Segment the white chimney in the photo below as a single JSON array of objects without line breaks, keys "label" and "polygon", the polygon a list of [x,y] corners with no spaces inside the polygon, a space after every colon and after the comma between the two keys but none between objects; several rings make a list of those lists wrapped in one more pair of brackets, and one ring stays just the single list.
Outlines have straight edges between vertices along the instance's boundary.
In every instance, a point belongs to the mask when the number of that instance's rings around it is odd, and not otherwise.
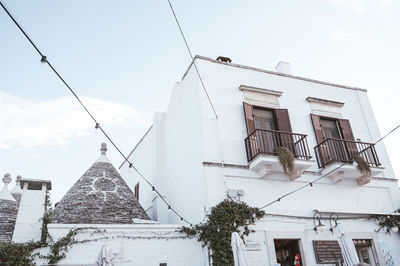
[{"label": "white chimney", "polygon": [[19,179],[22,190],[22,195],[19,203],[19,207],[14,230],[12,241],[19,243],[31,241],[38,241],[41,237],[41,230],[42,220],[45,209],[45,199],[47,190],[51,190],[51,181],[47,180],[42,180],[21,178]]},{"label": "white chimney", "polygon": [[275,68],[276,72],[278,72],[284,74],[291,74],[290,63],[286,62],[280,61]]}]

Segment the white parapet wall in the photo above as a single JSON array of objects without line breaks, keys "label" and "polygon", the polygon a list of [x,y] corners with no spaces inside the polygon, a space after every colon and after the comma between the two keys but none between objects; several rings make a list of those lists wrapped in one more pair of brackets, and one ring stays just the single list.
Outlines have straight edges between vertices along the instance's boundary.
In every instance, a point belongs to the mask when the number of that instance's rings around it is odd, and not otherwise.
[{"label": "white parapet wall", "polygon": [[[96,261],[103,246],[109,249],[115,265],[134,265],[143,266],[147,265],[190,266],[200,266],[208,265],[208,256],[207,249],[202,247],[202,244],[195,238],[188,238],[185,234],[180,232],[181,226],[177,225],[156,224],[149,223],[145,224],[107,225],[92,225],[48,224],[49,233],[55,241],[67,235],[69,231],[78,228],[82,228],[75,237],[76,243],[71,246],[66,255],[66,258],[60,261],[57,265],[96,265]],[[37,265],[47,265],[47,261],[42,259],[37,259]],[[48,252],[48,248],[40,251],[44,256]]]}]

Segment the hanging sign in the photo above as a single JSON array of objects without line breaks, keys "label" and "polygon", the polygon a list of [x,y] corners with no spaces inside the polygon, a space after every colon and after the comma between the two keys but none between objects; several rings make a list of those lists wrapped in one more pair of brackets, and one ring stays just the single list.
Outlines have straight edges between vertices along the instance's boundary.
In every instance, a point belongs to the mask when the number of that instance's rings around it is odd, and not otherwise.
[{"label": "hanging sign", "polygon": [[338,241],[334,240],[330,241],[331,240],[327,241],[312,240],[313,244],[315,256],[316,258],[317,264],[328,264],[343,261],[342,253]]}]

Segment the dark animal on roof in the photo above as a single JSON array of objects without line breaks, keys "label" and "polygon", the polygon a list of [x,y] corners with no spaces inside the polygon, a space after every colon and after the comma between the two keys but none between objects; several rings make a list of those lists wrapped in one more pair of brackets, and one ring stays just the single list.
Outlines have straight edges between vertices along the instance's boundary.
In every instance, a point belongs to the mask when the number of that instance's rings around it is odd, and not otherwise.
[{"label": "dark animal on roof", "polygon": [[219,56],[216,60],[224,62],[231,63],[232,61],[229,57]]}]

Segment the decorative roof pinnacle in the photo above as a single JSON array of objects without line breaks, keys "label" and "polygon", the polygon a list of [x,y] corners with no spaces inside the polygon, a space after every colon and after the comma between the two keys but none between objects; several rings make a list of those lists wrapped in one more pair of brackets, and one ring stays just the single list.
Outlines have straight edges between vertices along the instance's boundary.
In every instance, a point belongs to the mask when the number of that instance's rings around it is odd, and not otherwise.
[{"label": "decorative roof pinnacle", "polygon": [[0,200],[5,200],[16,201],[8,189],[8,186],[11,182],[12,181],[11,176],[8,172],[7,174],[5,174],[2,180],[4,184],[3,188],[0,191]]},{"label": "decorative roof pinnacle", "polygon": [[106,143],[102,143],[101,145],[100,152],[101,150],[101,155],[106,155],[107,147]]},{"label": "decorative roof pinnacle", "polygon": [[9,185],[7,184],[11,183],[12,179],[11,180],[11,175],[8,173],[6,173],[3,178],[2,180],[5,185]]}]

